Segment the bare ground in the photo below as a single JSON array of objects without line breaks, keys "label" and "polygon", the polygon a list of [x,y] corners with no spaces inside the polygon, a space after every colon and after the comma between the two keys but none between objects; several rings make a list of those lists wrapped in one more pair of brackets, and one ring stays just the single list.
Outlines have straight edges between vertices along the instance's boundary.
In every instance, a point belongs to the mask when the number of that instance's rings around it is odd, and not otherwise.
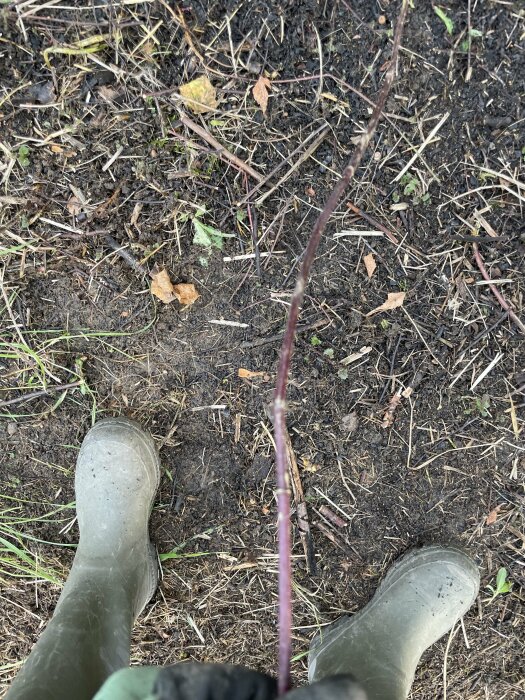
[{"label": "bare ground", "polygon": [[[164,581],[134,633],[133,663],[171,663],[185,658],[240,662],[272,672],[275,668],[276,555],[273,450],[268,410],[288,302],[310,227],[362,130],[385,69],[398,2],[261,2],[161,2],[43,5],[36,2],[6,3],[0,11],[0,267],[0,399],[1,419],[1,621],[4,690],[51,614],[75,545],[73,476],[76,451],[92,420],[121,412],[141,420],[158,441],[164,472],[151,530],[163,559]],[[523,344],[524,198],[524,13],[520,2],[473,0],[440,6],[454,23],[450,34],[429,3],[417,2],[409,17],[396,84],[373,146],[323,240],[303,311],[289,397],[289,429],[309,510],[318,573],[309,573],[298,535],[294,549],[294,678],[305,681],[305,653],[317,627],[364,605],[391,562],[409,547],[426,542],[454,542],[468,548],[482,568],[482,593],[452,640],[445,662],[446,638],[426,654],[415,679],[414,698],[441,698],[446,663],[448,699],[523,698],[524,468],[523,436],[525,376]],[[161,303],[150,294],[150,273],[166,268],[173,282],[193,283],[201,296],[192,307]],[[199,117],[178,97],[178,86],[206,74],[217,90],[218,108]],[[223,250],[208,250],[194,243],[196,219],[225,233]],[[261,74],[271,82],[268,112],[263,115],[251,92]],[[492,600],[488,588],[503,567],[513,588]],[[402,307],[367,317],[393,292],[406,294]],[[390,426],[382,427],[392,397],[400,395]],[[210,135],[241,162],[234,163],[208,141]],[[378,268],[369,279],[363,257],[371,253]],[[475,244],[492,287],[487,284],[475,255]],[[250,169],[266,180],[259,189]],[[239,368],[258,373],[242,379]]]}]

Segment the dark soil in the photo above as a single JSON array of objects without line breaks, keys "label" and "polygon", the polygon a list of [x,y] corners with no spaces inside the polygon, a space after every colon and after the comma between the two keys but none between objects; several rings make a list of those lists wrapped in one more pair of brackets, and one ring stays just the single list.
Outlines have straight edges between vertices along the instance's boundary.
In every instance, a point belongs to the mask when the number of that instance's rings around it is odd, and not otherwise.
[{"label": "dark soil", "polygon": [[[344,81],[374,100],[385,69],[399,2],[296,1],[204,2],[148,2],[124,6],[68,2],[78,10],[46,7],[17,19],[15,2],[0,9],[0,109],[3,183],[0,199],[1,309],[0,402],[47,387],[52,393],[0,409],[2,510],[16,506],[24,534],[61,546],[26,541],[31,551],[64,576],[77,538],[76,525],[63,532],[74,511],[42,521],[37,518],[58,504],[72,503],[75,454],[93,419],[123,413],[139,420],[158,440],[164,472],[151,530],[161,554],[181,545],[178,556],[165,562],[163,583],[134,633],[133,662],[167,663],[186,658],[239,662],[274,672],[276,652],[276,558],[273,448],[268,410],[290,294],[311,227],[371,112],[368,103],[344,86]],[[523,335],[485,283],[473,255],[473,235],[491,278],[519,316],[523,302],[524,232],[524,16],[521,2],[471,1],[469,51],[467,3],[450,0],[444,8],[455,26],[451,37],[429,3],[417,2],[409,16],[395,85],[373,144],[321,244],[304,305],[290,382],[288,425],[308,503],[318,574],[308,573],[298,535],[295,544],[294,664],[294,678],[304,681],[308,644],[318,625],[365,605],[390,563],[410,547],[432,541],[466,546],[481,567],[483,592],[464,622],[469,649],[460,629],[448,655],[447,698],[523,698],[523,513],[525,373]],[[59,587],[18,579],[0,573],[5,665],[24,659],[52,611]],[[266,176],[325,123],[331,128],[318,148],[260,203],[256,201],[297,162],[298,154],[239,207],[255,183],[180,122],[180,108],[247,164]],[[149,279],[112,248],[108,235],[150,271],[166,268],[173,282],[193,282],[201,296],[193,306],[164,305],[149,294]],[[195,116],[176,97],[177,86],[205,73],[218,90],[217,113]],[[415,698],[441,697],[445,638],[426,654],[413,687]],[[205,204],[202,221],[233,236],[211,254],[193,244],[192,215]],[[95,34],[109,34],[106,47],[89,55],[49,54],[49,68],[41,52],[49,46],[69,46]],[[263,70],[273,83],[266,117],[250,92]],[[450,115],[400,182],[393,181],[444,114]],[[513,591],[487,602],[499,568],[506,567]],[[403,307],[367,317],[392,292],[407,292]],[[378,221],[401,242],[396,246],[385,236],[333,236],[340,231],[376,230]],[[396,408],[392,427],[381,427],[393,393],[412,387]],[[259,240],[260,275],[253,259],[225,262],[222,257],[253,253],[252,227]],[[345,528],[323,521],[322,504],[347,519]],[[369,280],[362,259],[372,252],[378,268]],[[340,361],[367,346],[372,350],[345,367]],[[53,387],[79,380],[89,389],[57,390]],[[354,204],[374,219],[366,222],[346,205]],[[261,373],[250,379],[238,378],[239,367]],[[472,389],[472,385],[494,359],[494,368]],[[6,688],[14,670],[2,671]]]}]

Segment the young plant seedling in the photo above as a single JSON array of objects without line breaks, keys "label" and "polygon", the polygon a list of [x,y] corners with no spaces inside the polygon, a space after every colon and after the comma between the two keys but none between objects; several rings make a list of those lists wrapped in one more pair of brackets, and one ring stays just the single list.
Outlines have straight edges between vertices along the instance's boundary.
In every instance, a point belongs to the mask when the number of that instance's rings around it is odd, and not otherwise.
[{"label": "young plant seedling", "polygon": [[[427,205],[430,203],[430,194],[423,191],[423,187],[419,180],[411,173],[407,172],[401,178],[400,183],[403,188],[402,193],[405,197],[410,197],[414,206],[415,206],[421,203]],[[393,202],[398,203],[401,198],[400,192],[396,189],[392,195]]]},{"label": "young plant seedling", "polygon": [[496,578],[496,587],[489,585],[487,587],[490,591],[492,593],[492,597],[488,601],[489,605],[491,603],[500,595],[510,592],[512,588],[512,584],[507,579],[507,572],[506,568],[502,567],[498,570]]},{"label": "young plant seedling", "polygon": [[452,36],[454,29],[454,24],[452,20],[448,16],[443,9],[438,6],[433,6],[434,12],[441,20],[444,23],[447,33]]},{"label": "young plant seedling", "polygon": [[475,397],[472,403],[472,408],[465,409],[464,413],[468,415],[477,412],[480,416],[485,418],[490,416],[489,407],[490,409],[490,398],[486,393],[481,397]]},{"label": "young plant seedling", "polygon": [[20,145],[18,152],[18,160],[19,164],[23,167],[28,167],[30,164],[29,156],[30,150],[28,146],[24,145]]},{"label": "young plant seedling", "polygon": [[[468,33],[470,40],[483,36],[483,33],[477,29],[471,28]],[[469,37],[461,42],[460,48],[462,52],[466,53],[469,49]]]}]

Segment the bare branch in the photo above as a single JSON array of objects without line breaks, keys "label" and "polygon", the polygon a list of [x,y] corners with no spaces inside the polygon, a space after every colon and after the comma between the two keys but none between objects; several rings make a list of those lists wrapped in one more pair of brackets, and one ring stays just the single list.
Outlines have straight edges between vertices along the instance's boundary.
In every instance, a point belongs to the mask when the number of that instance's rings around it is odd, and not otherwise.
[{"label": "bare branch", "polygon": [[336,184],[317,220],[310,236],[291,302],[284,339],[282,343],[274,399],[274,426],[276,450],[277,491],[278,509],[279,578],[279,693],[283,694],[290,688],[291,630],[292,615],[291,606],[291,538],[290,515],[290,490],[287,460],[285,410],[288,379],[290,363],[293,350],[296,327],[305,289],[320,240],[326,226],[350,181],[354,176],[382,115],[395,75],[402,30],[407,14],[408,0],[403,0],[393,40],[392,56],[388,69],[366,132],[362,137],[340,179]]}]

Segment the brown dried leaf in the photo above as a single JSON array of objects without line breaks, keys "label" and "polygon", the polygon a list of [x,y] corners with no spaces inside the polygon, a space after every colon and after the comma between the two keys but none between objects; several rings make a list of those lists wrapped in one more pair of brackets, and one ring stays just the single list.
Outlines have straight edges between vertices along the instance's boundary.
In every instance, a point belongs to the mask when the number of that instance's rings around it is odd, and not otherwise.
[{"label": "brown dried leaf", "polygon": [[269,79],[261,75],[258,79],[253,88],[252,91],[253,96],[258,105],[260,106],[264,115],[266,113],[268,102],[268,91],[271,87],[271,83]]},{"label": "brown dried leaf", "polygon": [[164,268],[158,272],[152,273],[151,292],[154,296],[158,297],[163,303],[168,304],[175,300],[177,298],[174,292],[175,289],[169,277],[168,273]]},{"label": "brown dried leaf", "polygon": [[264,374],[264,372],[257,371],[253,371],[243,368],[239,368],[238,371],[238,377],[242,378],[246,378],[248,379],[257,377],[265,375]]},{"label": "brown dried leaf", "polygon": [[384,311],[388,311],[402,306],[405,298],[406,294],[405,292],[395,292],[391,293],[388,293],[387,300],[380,306],[365,315],[369,317],[373,315]]},{"label": "brown dried leaf", "polygon": [[193,304],[200,296],[196,289],[194,284],[190,283],[181,283],[173,286],[173,291],[177,299],[181,304],[185,306],[189,306]]},{"label": "brown dried leaf", "polygon": [[73,216],[77,216],[81,213],[82,209],[82,205],[79,199],[73,194],[68,201],[66,207],[69,213]]},{"label": "brown dried leaf", "polygon": [[387,408],[383,417],[382,428],[387,428],[392,426],[394,419],[394,414],[397,407],[401,402],[401,395],[397,393],[392,396],[392,397]]},{"label": "brown dried leaf", "polygon": [[499,512],[501,509],[501,505],[498,505],[489,513],[486,519],[486,525],[491,525],[495,523],[496,522],[498,518]]},{"label": "brown dried leaf", "polygon": [[179,89],[180,94],[188,108],[197,114],[205,113],[214,110],[218,104],[216,97],[216,90],[207,77],[203,75],[198,78],[180,86]]},{"label": "brown dried leaf", "polygon": [[363,257],[363,259],[368,277],[371,278],[375,271],[377,266],[374,256],[371,252]]}]

